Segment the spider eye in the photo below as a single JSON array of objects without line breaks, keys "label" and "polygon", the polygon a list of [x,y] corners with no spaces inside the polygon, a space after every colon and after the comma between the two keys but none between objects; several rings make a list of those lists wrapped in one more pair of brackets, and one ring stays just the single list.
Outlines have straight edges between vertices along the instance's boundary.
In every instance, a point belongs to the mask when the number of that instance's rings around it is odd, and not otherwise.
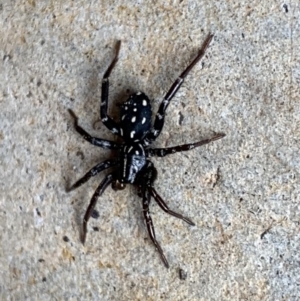
[{"label": "spider eye", "polygon": [[117,179],[116,181],[112,182],[112,187],[115,191],[120,190],[121,190],[125,189],[126,185],[124,183],[120,183]]}]

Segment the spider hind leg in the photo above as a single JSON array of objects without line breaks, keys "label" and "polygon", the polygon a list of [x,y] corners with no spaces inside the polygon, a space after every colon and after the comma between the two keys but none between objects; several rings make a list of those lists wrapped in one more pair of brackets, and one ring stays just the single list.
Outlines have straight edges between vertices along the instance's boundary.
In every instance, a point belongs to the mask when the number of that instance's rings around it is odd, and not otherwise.
[{"label": "spider hind leg", "polygon": [[87,141],[92,144],[96,146],[101,147],[105,149],[119,149],[120,147],[120,145],[118,143],[111,141],[99,138],[93,137],[80,126],[78,124],[78,118],[74,112],[70,109],[68,109],[69,114],[70,114],[74,121],[74,126],[76,131]]},{"label": "spider hind leg", "polygon": [[121,41],[118,41],[116,45],[116,52],[114,58],[105,73],[102,80],[102,88],[101,101],[100,112],[101,120],[106,127],[112,132],[115,134],[120,135],[120,129],[119,124],[114,121],[107,113],[108,107],[109,85],[109,77],[118,60],[118,57],[121,45]]},{"label": "spider hind leg", "polygon": [[204,56],[205,52],[213,38],[213,34],[209,34],[206,38],[202,45],[202,46],[199,50],[198,54],[195,58],[180,75],[175,81],[170,88],[164,97],[164,101],[160,104],[155,120],[154,125],[149,133],[148,133],[144,142],[145,145],[148,145],[156,139],[160,134],[164,125],[164,121],[166,110],[170,102],[177,92],[184,81],[186,77],[192,69],[201,59]]}]

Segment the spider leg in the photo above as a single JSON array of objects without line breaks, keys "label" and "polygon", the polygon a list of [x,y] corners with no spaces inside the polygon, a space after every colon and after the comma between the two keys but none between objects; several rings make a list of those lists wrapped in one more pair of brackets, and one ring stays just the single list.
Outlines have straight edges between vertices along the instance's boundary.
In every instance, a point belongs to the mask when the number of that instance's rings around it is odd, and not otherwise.
[{"label": "spider leg", "polygon": [[103,77],[102,84],[102,89],[101,102],[100,113],[101,119],[104,125],[111,131],[115,134],[120,134],[120,128],[118,124],[110,117],[108,116],[107,111],[108,105],[109,85],[109,77],[111,72],[115,66],[118,60],[119,50],[120,52],[121,41],[118,41],[116,47],[116,51],[115,56],[113,60],[106,71]]},{"label": "spider leg", "polygon": [[77,181],[69,188],[68,187],[67,192],[69,192],[77,188],[88,181],[90,178],[96,175],[102,171],[106,169],[116,165],[117,163],[116,161],[110,160],[105,160],[105,161],[100,163],[95,166],[90,170],[81,178]]},{"label": "spider leg", "polygon": [[68,109],[69,112],[72,117],[73,117],[74,121],[74,126],[76,131],[87,141],[96,146],[101,147],[107,149],[118,149],[120,148],[119,144],[114,142],[103,139],[93,137],[88,133],[80,126],[78,124],[78,118],[74,112],[70,109]]},{"label": "spider leg", "polygon": [[86,239],[87,229],[87,224],[90,217],[93,211],[98,199],[98,197],[102,195],[102,194],[110,183],[113,181],[114,177],[112,173],[107,175],[97,188],[93,195],[89,205],[84,216],[83,223],[83,230],[82,234],[81,239],[82,244],[84,244]]},{"label": "spider leg", "polygon": [[187,151],[200,146],[207,144],[211,142],[222,138],[227,135],[223,134],[222,132],[221,134],[217,134],[211,138],[202,140],[198,142],[171,147],[166,148],[162,148],[148,149],[148,156],[154,156],[163,157],[169,154],[173,154],[177,152]]},{"label": "spider leg", "polygon": [[163,200],[157,193],[155,189],[152,187],[148,187],[149,190],[151,195],[153,196],[155,200],[162,210],[171,215],[180,219],[181,219],[187,223],[193,226],[196,225],[188,218],[184,217],[184,216],[169,209],[169,208],[165,202]]},{"label": "spider leg", "polygon": [[148,145],[158,137],[163,127],[164,123],[164,119],[166,110],[171,100],[174,96],[182,84],[185,78],[191,70],[199,61],[203,57],[205,52],[209,45],[214,35],[209,34],[205,40],[197,56],[180,75],[174,82],[169,90],[166,94],[163,101],[160,105],[157,113],[153,127],[146,137],[145,142],[144,140],[145,145]]},{"label": "spider leg", "polygon": [[166,268],[169,268],[169,265],[167,260],[160,245],[159,244],[156,239],[155,234],[154,226],[151,218],[149,209],[150,201],[151,196],[150,195],[149,190],[144,188],[142,194],[143,192],[143,210],[144,216],[146,223],[148,232],[150,237],[152,241],[159,253],[164,264],[165,264]]}]

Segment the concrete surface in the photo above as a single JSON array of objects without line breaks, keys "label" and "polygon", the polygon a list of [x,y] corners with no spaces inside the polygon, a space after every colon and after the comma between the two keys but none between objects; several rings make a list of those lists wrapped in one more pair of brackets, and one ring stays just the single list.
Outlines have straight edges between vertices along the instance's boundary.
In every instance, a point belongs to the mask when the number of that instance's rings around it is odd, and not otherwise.
[{"label": "concrete surface", "polygon": [[[1,1],[0,8],[0,158],[1,162],[0,183],[0,300],[7,300],[300,300],[300,221],[299,194],[300,88],[300,1],[117,1],[29,1]],[[98,121],[101,77],[113,56],[116,40],[122,39],[120,59],[111,77],[110,112],[117,119],[117,105],[123,102],[130,93],[142,90],[150,97],[155,111],[164,94],[178,75],[193,57],[209,32],[215,33],[215,37],[202,62],[195,67],[169,107],[164,132],[154,144],[158,148],[195,141],[212,136],[214,132],[223,132],[228,135],[223,139],[193,151],[153,160],[160,172],[155,187],[170,207],[190,217],[197,224],[194,228],[164,213],[153,203],[151,209],[157,236],[170,263],[170,270],[165,269],[149,239],[142,218],[141,201],[133,187],[117,193],[109,187],[98,203],[99,218],[90,221],[86,245],[82,247],[79,238],[83,214],[95,189],[105,173],[93,179],[72,193],[65,193],[66,185],[76,180],[95,164],[109,157],[110,152],[90,145],[75,132],[67,109],[71,108],[78,114],[80,124],[94,136],[115,139]],[[187,280],[179,280],[179,268],[187,273]]]}]

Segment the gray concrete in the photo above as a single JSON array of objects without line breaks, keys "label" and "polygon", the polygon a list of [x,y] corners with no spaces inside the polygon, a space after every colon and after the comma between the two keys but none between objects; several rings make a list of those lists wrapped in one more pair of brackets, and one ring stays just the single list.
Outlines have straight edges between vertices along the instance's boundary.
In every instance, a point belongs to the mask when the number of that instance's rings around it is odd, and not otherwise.
[{"label": "gray concrete", "polygon": [[[0,164],[0,300],[228,300],[300,300],[300,273],[299,194],[300,88],[300,8],[299,1],[207,1],[67,1],[2,1],[0,8]],[[117,119],[116,105],[122,102],[129,93],[141,90],[148,94],[155,110],[169,86],[191,59],[209,32],[214,32],[215,38],[201,63],[193,70],[168,109],[167,120],[163,133],[155,143],[158,148],[195,141],[212,136],[214,132],[226,132],[226,138],[192,151],[154,160],[159,173],[155,187],[170,206],[190,217],[197,224],[193,228],[165,214],[153,203],[151,209],[158,238],[170,263],[170,269],[166,270],[148,238],[142,217],[140,200],[132,186],[117,194],[109,187],[96,206],[101,217],[90,221],[86,245],[80,245],[79,234],[83,215],[93,192],[104,175],[99,176],[72,193],[65,193],[65,186],[79,178],[92,166],[108,157],[110,152],[91,146],[75,132],[67,109],[72,108],[80,118],[80,124],[93,135],[110,139],[115,139],[98,121],[101,77],[113,56],[113,47],[118,39],[122,40],[120,59],[111,77],[110,112]],[[187,271],[187,280],[181,281],[178,275],[179,267]]]}]

